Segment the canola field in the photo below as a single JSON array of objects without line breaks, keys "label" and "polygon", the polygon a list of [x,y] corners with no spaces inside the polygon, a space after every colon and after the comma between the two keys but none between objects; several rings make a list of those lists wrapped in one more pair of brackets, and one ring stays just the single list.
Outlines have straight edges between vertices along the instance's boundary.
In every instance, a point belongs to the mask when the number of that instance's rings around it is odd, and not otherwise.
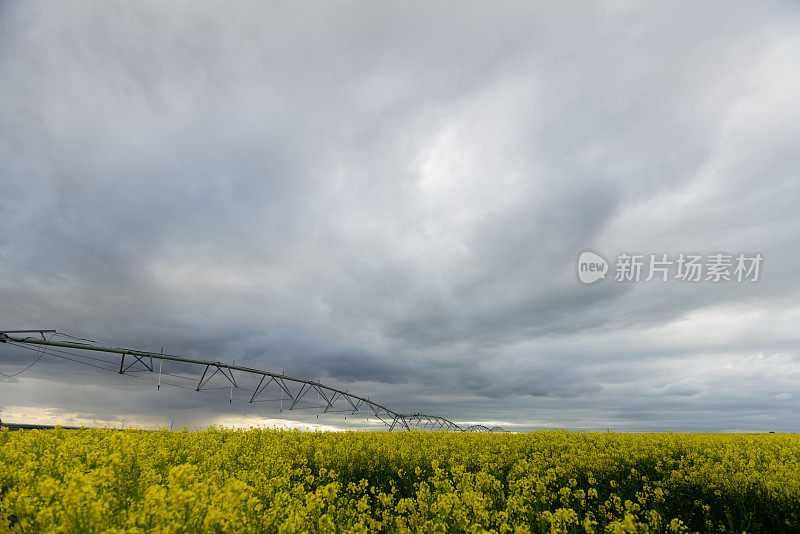
[{"label": "canola field", "polygon": [[540,532],[544,533],[605,532],[800,532],[800,435],[762,435],[632,434],[541,431],[523,434],[498,434],[395,432],[308,432],[254,429],[243,431],[216,429],[187,432],[54,429],[0,432],[0,532]]}]

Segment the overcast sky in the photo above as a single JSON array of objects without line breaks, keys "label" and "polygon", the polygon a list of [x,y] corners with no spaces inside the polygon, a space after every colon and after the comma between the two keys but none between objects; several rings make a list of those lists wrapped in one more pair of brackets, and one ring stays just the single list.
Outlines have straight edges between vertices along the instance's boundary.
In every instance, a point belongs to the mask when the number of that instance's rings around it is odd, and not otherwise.
[{"label": "overcast sky", "polygon": [[[557,427],[619,430],[800,431],[800,149],[800,6],[793,2],[544,3],[387,2],[152,2],[0,2],[0,328],[50,328],[116,345],[241,364],[339,385],[400,411],[428,411],[461,422],[501,423],[509,428]],[[168,387],[155,392],[151,384],[48,357],[16,378],[0,380],[0,417],[7,421],[186,424],[313,420],[308,416]],[[762,254],[757,282],[614,281],[614,263],[619,254]],[[610,276],[589,286],[578,281],[576,259],[589,248],[610,261]],[[13,374],[32,361],[36,354],[5,345],[0,346],[0,373]],[[342,427],[356,422],[325,418],[321,423]]]}]

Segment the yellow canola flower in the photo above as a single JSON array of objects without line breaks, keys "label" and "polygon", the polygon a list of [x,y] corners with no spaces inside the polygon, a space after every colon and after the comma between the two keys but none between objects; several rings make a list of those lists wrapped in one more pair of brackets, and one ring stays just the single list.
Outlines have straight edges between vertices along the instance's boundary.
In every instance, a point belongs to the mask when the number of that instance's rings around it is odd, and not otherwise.
[{"label": "yellow canola flower", "polygon": [[495,532],[499,533],[596,532],[800,532],[800,435],[621,434],[554,431],[540,431],[524,434],[469,434],[406,432],[308,432],[252,429],[243,431],[214,428],[202,431],[46,430],[3,432],[0,441],[0,532],[169,532]]}]

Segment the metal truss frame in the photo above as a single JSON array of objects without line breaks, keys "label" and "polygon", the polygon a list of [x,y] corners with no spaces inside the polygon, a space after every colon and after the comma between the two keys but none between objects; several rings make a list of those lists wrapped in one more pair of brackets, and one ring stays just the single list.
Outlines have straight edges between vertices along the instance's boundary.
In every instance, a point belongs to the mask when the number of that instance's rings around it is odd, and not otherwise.
[{"label": "metal truss frame", "polygon": [[[298,408],[298,403],[311,394],[316,396],[318,413],[342,413],[376,418],[391,430],[411,430],[465,432],[506,432],[500,427],[491,428],[481,425],[463,427],[443,417],[420,413],[400,413],[370,399],[315,381],[307,380],[258,369],[217,362],[186,358],[173,355],[69,341],[53,341],[45,338],[44,333],[55,333],[54,330],[18,330],[14,331],[0,331],[0,343],[11,342],[20,344],[59,347],[79,350],[94,351],[120,355],[119,374],[137,371],[154,372],[153,360],[180,362],[205,367],[196,387],[196,391],[211,389],[209,383],[213,377],[220,375],[226,379],[224,389],[243,390],[233,372],[259,377],[258,384],[252,391],[249,403],[259,402],[259,398],[271,386],[280,396],[282,412],[284,399],[289,403],[289,411]],[[30,336],[21,337],[16,334],[39,333],[42,339]],[[139,363],[139,369],[130,370]],[[130,358],[126,366],[126,357]]]}]

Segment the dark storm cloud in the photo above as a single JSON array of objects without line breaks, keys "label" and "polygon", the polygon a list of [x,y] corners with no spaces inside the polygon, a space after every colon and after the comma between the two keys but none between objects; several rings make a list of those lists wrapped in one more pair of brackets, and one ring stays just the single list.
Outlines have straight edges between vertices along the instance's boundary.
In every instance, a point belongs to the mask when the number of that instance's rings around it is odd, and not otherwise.
[{"label": "dark storm cloud", "polygon": [[[0,325],[49,327],[121,345],[249,365],[332,383],[406,409],[438,411],[456,420],[619,429],[796,429],[800,389],[791,377],[798,362],[796,327],[800,181],[796,140],[800,135],[797,7],[789,3],[676,3],[645,8],[632,4],[421,4],[409,6],[263,3],[176,5],[99,3],[0,5]],[[120,414],[164,414],[196,423],[234,415],[230,406],[180,390],[166,392],[48,360],[0,388],[0,406],[58,407],[110,421]],[[761,252],[766,261],[758,284],[621,284],[608,280],[586,288],[575,278],[575,258],[588,247],[613,260],[618,253]],[[2,346],[2,372],[19,370],[33,354]]]}]

